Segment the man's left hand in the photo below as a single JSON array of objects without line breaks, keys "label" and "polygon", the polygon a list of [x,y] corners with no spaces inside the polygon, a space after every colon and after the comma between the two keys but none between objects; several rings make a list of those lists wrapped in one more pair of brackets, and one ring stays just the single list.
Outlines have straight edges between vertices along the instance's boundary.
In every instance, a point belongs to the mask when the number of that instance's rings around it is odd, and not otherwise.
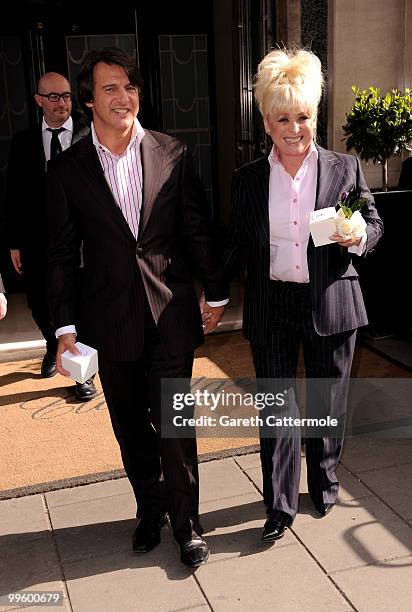
[{"label": "man's left hand", "polygon": [[204,303],[201,308],[202,316],[203,328],[204,334],[210,333],[212,331],[217,327],[223,315],[224,310],[224,306],[213,307],[208,305],[207,303]]},{"label": "man's left hand", "polygon": [[349,248],[350,247],[355,246],[359,246],[360,242],[361,242],[361,238],[357,238],[357,239],[350,236],[350,235],[346,237],[342,237],[338,232],[335,233],[329,237],[330,240],[334,240],[335,241],[341,246]]}]

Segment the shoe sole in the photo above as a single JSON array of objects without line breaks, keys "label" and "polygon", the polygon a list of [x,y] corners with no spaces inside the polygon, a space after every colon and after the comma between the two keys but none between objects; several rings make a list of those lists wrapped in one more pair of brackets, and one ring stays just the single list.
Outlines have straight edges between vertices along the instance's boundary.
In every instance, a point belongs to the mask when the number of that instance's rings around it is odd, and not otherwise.
[{"label": "shoe sole", "polygon": [[55,374],[56,376],[58,372],[56,369],[53,373],[46,375],[45,375],[41,373],[41,377],[47,379],[47,378],[51,378],[55,376]]},{"label": "shoe sole", "polygon": [[138,548],[133,547],[133,552],[137,554],[142,554],[147,553],[154,549],[154,548],[160,544],[161,540],[160,536],[159,539],[155,541],[149,546]]},{"label": "shoe sole", "polygon": [[86,402],[91,400],[95,398],[97,396],[97,392],[92,395],[84,397],[79,396],[76,392],[75,394],[77,399],[82,402]]},{"label": "shoe sole", "polygon": [[[140,554],[149,552],[154,549],[154,548],[160,544],[161,540],[160,535],[158,539],[159,540],[155,540],[154,543],[149,546],[151,547],[141,547],[140,549],[133,547],[133,552],[137,553],[135,554]],[[164,515],[160,523],[160,529],[164,526],[168,524],[168,519],[167,515]]]}]

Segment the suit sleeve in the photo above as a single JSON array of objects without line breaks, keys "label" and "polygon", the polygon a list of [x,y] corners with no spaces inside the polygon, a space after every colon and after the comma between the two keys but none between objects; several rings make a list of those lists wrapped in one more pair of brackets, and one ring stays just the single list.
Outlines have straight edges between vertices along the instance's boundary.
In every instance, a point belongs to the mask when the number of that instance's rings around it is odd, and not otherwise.
[{"label": "suit sleeve", "polygon": [[229,295],[228,287],[223,280],[218,244],[215,236],[204,189],[199,177],[195,173],[191,154],[185,145],[183,152],[181,182],[181,218],[180,222],[181,234],[185,247],[186,253],[196,275],[202,284],[207,302],[217,302],[225,300]]},{"label": "suit sleeve", "polygon": [[79,265],[80,241],[77,229],[76,219],[63,184],[58,174],[54,169],[50,167],[47,177],[47,203],[49,244],[48,245],[48,296],[52,314],[52,318],[56,328],[61,327],[75,323],[76,283]]},{"label": "suit sleeve", "polygon": [[244,174],[242,170],[236,170],[233,176],[231,197],[232,203],[231,214],[227,234],[226,244],[223,256],[223,266],[225,279],[230,282],[233,278],[245,265],[245,256],[246,234],[245,227],[247,215],[246,212],[244,180]]},{"label": "suit sleeve", "polygon": [[380,218],[374,203],[374,199],[366,183],[360,162],[358,158],[356,158],[357,168],[357,182],[363,193],[368,200],[368,203],[362,208],[361,213],[367,224],[366,229],[367,237],[366,246],[363,257],[372,252],[383,234],[383,223]]}]

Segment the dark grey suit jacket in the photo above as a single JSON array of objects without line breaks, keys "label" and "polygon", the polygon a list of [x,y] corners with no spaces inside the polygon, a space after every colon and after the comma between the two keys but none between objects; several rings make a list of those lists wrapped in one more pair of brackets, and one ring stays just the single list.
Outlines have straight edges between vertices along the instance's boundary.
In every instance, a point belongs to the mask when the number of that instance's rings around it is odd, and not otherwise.
[{"label": "dark grey suit jacket", "polygon": [[[143,176],[143,201],[137,242],[108,186],[91,137],[87,137],[60,155],[48,167],[49,246],[49,295],[56,328],[75,323],[80,329],[83,341],[97,348],[106,359],[124,361],[137,359],[141,355],[144,339],[145,301],[146,297],[164,343],[172,356],[186,353],[203,343],[200,309],[193,287],[193,272],[202,283],[207,301],[219,301],[227,297],[227,292],[218,278],[219,269],[204,190],[193,169],[191,158],[186,146],[170,136],[146,130],[141,145]],[[83,241],[84,287],[79,311],[75,309],[77,260],[80,241]]]},{"label": "dark grey suit jacket", "polygon": [[[243,325],[244,335],[252,342],[263,345],[267,342],[270,319],[270,309],[274,307],[271,298],[269,270],[270,266],[269,217],[268,203],[270,166],[267,157],[247,164],[234,173],[232,194],[233,204],[228,240],[223,259],[226,279],[231,278],[245,264],[247,273]],[[367,317],[357,273],[352,263],[352,257],[347,248],[331,244],[315,248],[310,237],[307,252],[313,322],[317,333],[325,336],[357,328],[367,324]],[[373,198],[365,182],[359,160],[351,155],[332,152],[317,146],[319,152],[318,163],[318,180],[315,210],[336,205],[342,192],[347,191],[352,185],[359,186],[367,194],[368,204],[361,210],[367,224],[367,239],[365,255],[374,248],[382,234],[383,225],[374,205]]]}]

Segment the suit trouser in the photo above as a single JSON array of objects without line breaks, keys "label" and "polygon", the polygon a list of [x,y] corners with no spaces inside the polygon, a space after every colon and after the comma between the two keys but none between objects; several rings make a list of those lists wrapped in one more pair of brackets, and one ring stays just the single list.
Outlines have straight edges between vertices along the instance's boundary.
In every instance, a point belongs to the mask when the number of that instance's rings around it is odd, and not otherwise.
[{"label": "suit trouser", "polygon": [[52,323],[51,314],[47,297],[47,263],[46,259],[33,257],[32,255],[26,254],[23,260],[23,268],[27,294],[27,302],[32,314],[33,319],[39,328],[46,341],[48,351],[55,353],[57,348],[57,341],[55,335],[55,329]]},{"label": "suit trouser", "polygon": [[[273,317],[268,336],[268,342],[264,345],[251,344],[256,377],[263,378],[287,379],[293,387],[297,372],[299,350],[302,345],[307,383],[306,388],[306,417],[345,414],[349,380],[356,338],[356,329],[328,336],[321,336],[315,331],[312,318],[308,284],[287,283],[272,281],[272,309]],[[264,502],[268,516],[274,510],[281,510],[294,518],[298,509],[299,488],[301,464],[301,444],[299,431],[290,431],[289,435],[275,437],[261,437],[261,458]],[[336,503],[339,485],[335,472],[342,450],[343,432],[335,437],[305,437],[308,490],[315,504],[322,509],[324,503]],[[333,379],[334,383],[329,394],[314,379],[320,378]],[[290,411],[296,416],[297,410],[296,404]]]},{"label": "suit trouser", "polygon": [[130,362],[111,362],[100,359],[99,372],[115,435],[119,444],[125,469],[134,491],[140,516],[153,516],[168,511],[176,540],[181,543],[191,539],[193,532],[202,533],[198,515],[198,480],[197,447],[195,438],[177,439],[162,438],[160,434],[161,418],[161,378],[191,378],[194,354],[190,352],[181,356],[170,356],[161,340],[151,315],[146,313],[144,349],[140,359]]}]

